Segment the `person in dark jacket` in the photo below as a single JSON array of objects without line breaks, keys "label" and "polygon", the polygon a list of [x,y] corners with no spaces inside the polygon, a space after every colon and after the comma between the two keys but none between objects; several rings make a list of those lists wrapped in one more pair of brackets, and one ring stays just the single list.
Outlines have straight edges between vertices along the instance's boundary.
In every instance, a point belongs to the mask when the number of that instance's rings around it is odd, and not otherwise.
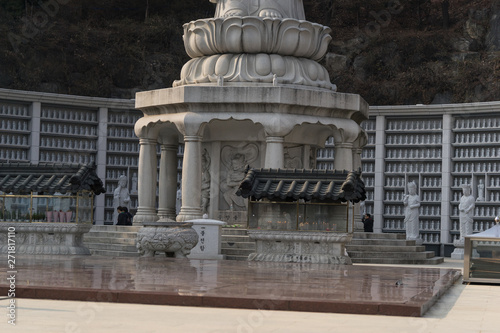
[{"label": "person in dark jacket", "polygon": [[364,232],[373,232],[373,219],[370,214],[366,213],[363,218],[362,221],[364,225]]},{"label": "person in dark jacket", "polygon": [[120,206],[118,207],[117,208],[118,214],[118,218],[117,225],[127,226],[131,226],[133,217],[128,211],[128,209],[129,208]]}]

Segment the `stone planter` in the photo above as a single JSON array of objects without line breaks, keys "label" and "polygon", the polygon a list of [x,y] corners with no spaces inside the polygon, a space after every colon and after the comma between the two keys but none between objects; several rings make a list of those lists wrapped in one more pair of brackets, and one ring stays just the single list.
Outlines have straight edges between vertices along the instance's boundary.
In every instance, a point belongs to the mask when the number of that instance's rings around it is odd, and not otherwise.
[{"label": "stone planter", "polygon": [[197,233],[192,227],[192,223],[164,222],[145,222],[142,229],[138,230],[136,245],[141,256],[146,257],[151,257],[155,256],[156,252],[165,252],[165,256],[172,256],[176,258],[185,258],[196,245],[199,238]]}]

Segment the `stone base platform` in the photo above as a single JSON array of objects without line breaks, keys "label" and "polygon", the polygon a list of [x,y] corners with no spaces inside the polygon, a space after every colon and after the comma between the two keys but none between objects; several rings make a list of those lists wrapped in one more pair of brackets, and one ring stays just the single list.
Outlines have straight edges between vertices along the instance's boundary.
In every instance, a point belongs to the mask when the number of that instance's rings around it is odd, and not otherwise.
[{"label": "stone base platform", "polygon": [[[447,289],[461,276],[461,271],[453,269],[342,265],[337,266],[318,264],[232,261],[224,260],[202,260],[167,258],[113,258],[94,256],[38,256],[34,258],[16,256],[16,298],[24,298],[93,301],[146,304],[281,310],[336,313],[369,314],[404,316],[422,316]],[[8,290],[7,269],[0,272],[0,293],[6,295]]]},{"label": "stone base platform", "polygon": [[37,223],[15,222],[2,222],[0,225],[0,253],[7,255],[7,253],[11,254],[10,245],[15,246],[15,254],[50,255],[90,255],[90,250],[83,244],[83,236],[90,231],[92,225],[85,223],[67,223],[51,222]]}]

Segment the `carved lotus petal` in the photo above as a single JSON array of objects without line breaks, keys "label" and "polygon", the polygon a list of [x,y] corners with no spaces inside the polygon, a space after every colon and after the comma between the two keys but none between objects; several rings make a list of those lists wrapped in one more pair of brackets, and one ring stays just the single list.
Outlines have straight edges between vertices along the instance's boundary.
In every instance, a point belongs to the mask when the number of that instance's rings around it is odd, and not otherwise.
[{"label": "carved lotus petal", "polygon": [[256,53],[278,54],[284,56],[302,57],[317,60],[321,59],[326,53],[328,45],[331,40],[330,28],[314,23],[292,19],[279,19],[252,17],[229,17],[227,18],[218,18],[193,21],[184,25],[184,42],[187,54],[192,58],[228,53],[238,54],[245,53],[258,54]]},{"label": "carved lotus petal", "polygon": [[217,84],[220,77],[224,79],[224,84],[245,83],[289,84],[319,87],[336,91],[336,87],[331,83],[327,70],[316,61],[304,58],[299,58],[274,54],[258,53],[260,54],[222,54],[196,58],[191,60],[184,65],[181,74],[181,79],[174,82],[173,87],[194,84]]}]

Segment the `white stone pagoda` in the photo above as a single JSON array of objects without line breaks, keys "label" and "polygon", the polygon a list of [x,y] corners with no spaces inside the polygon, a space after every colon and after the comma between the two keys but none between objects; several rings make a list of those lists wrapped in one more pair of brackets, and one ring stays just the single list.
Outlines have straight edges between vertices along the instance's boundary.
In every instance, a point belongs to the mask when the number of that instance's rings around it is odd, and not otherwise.
[{"label": "white stone pagoda", "polygon": [[[140,140],[140,150],[138,180],[138,209],[133,221],[137,224],[175,219],[178,223],[200,218],[206,213],[211,218],[227,220],[224,216],[246,223],[247,203],[235,193],[245,174],[245,167],[307,169],[315,168],[316,149],[324,146],[326,139],[333,135],[335,142],[335,170],[357,170],[360,166],[361,149],[366,144],[366,135],[359,125],[368,116],[368,105],[359,95],[336,92],[336,86],[331,83],[327,70],[317,62],[325,55],[331,36],[329,27],[306,21],[302,0],[209,0],[216,3],[216,17],[193,21],[184,25],[184,42],[186,51],[191,58],[182,68],[180,80],[174,82],[173,87],[137,93],[135,106],[145,114],[135,125],[135,131]],[[176,217],[177,173],[177,149],[182,142],[185,147],[182,168],[182,206]],[[157,177],[157,145],[161,147],[159,176]],[[158,190],[158,206],[156,210],[156,195]]]}]

